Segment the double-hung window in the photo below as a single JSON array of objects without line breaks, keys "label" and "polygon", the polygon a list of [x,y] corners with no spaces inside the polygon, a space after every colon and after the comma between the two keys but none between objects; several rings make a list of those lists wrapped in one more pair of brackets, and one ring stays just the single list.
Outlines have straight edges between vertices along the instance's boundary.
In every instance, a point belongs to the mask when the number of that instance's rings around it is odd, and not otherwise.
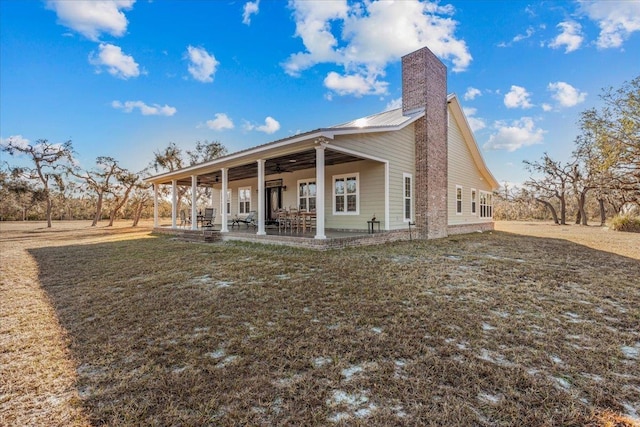
[{"label": "double-hung window", "polygon": [[488,192],[480,191],[480,218],[492,218],[492,193]]},{"label": "double-hung window", "polygon": [[457,185],[456,186],[456,214],[458,215],[462,214],[462,195],[463,191],[461,186]]},{"label": "double-hung window", "polygon": [[471,189],[471,213],[472,215],[476,215],[476,210],[477,194],[476,189]]},{"label": "double-hung window", "polygon": [[239,203],[238,214],[248,214],[251,209],[251,187],[242,187],[238,189],[238,197]]},{"label": "double-hung window", "polygon": [[410,222],[412,218],[412,207],[413,203],[412,184],[412,174],[403,173],[403,220],[406,222]]},{"label": "double-hung window", "polygon": [[302,180],[298,181],[298,205],[299,209],[304,210],[312,211],[316,209],[316,199],[317,191],[315,178],[311,180]]},{"label": "double-hung window", "polygon": [[357,173],[333,176],[333,213],[338,215],[343,214],[359,214],[359,174]]}]

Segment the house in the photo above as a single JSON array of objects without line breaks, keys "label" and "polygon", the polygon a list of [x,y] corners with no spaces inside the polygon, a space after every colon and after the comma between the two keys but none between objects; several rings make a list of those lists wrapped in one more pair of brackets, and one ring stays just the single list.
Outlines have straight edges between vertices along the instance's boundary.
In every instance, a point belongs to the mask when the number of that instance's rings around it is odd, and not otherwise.
[{"label": "house", "polygon": [[[191,186],[194,194],[198,186],[213,187],[212,205],[218,209],[217,221],[222,235],[231,232],[229,225],[232,218],[257,211],[256,236],[263,236],[279,208],[315,209],[316,224],[312,238],[319,240],[326,239],[327,230],[368,231],[368,223],[374,216],[389,239],[406,237],[410,226],[414,226],[414,236],[423,239],[441,238],[448,235],[493,229],[492,192],[498,188],[498,183],[487,168],[456,95],[447,95],[445,65],[426,47],[402,57],[402,107],[331,127],[318,129],[244,150],[204,163],[147,178],[156,188],[155,219],[157,228],[157,190],[159,185],[171,185],[173,190],[172,228],[176,227],[176,189],[178,185]],[[195,218],[197,213],[194,199],[191,216]]]}]

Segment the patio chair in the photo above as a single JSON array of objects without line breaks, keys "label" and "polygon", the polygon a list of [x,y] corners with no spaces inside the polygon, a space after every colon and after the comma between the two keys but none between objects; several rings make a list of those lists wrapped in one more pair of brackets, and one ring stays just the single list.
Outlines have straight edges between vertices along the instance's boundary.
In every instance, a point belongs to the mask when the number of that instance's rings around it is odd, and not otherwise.
[{"label": "patio chair", "polygon": [[257,212],[256,211],[252,211],[244,218],[238,218],[233,221],[235,221],[239,223],[245,223],[248,229],[249,225],[254,225],[252,226],[257,227],[256,216],[257,216]]},{"label": "patio chair", "polygon": [[213,222],[214,222],[216,216],[217,210],[216,208],[205,208],[205,212],[204,215],[201,220],[202,227],[205,228],[213,227],[214,226]]},{"label": "patio chair", "polygon": [[181,210],[180,213],[180,227],[186,227],[186,226],[191,224],[191,220],[190,217],[187,216],[187,214],[186,210]]},{"label": "patio chair", "polygon": [[286,229],[290,224],[289,220],[288,215],[285,209],[279,209],[277,212],[276,216],[278,225],[278,229],[280,233],[283,229],[286,231]]}]

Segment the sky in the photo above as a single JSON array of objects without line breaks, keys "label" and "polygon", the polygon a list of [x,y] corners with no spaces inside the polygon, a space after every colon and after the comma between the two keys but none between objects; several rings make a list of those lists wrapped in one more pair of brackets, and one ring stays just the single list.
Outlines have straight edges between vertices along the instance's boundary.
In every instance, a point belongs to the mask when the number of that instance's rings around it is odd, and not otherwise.
[{"label": "sky", "polygon": [[[521,184],[529,175],[521,162],[540,159],[545,152],[559,160],[569,160],[578,131],[577,121],[582,110],[602,106],[599,97],[605,87],[617,88],[640,74],[640,0],[559,1],[395,1],[266,0],[244,1],[204,0],[46,0],[0,0],[0,143],[9,140],[63,142],[71,139],[80,166],[91,169],[97,156],[112,156],[132,172],[141,170],[151,163],[153,153],[173,142],[183,149],[192,149],[197,141],[220,141],[230,153],[314,129],[335,125],[399,106],[401,91],[401,56],[427,45],[443,62],[448,69],[448,92],[458,95],[488,168],[500,183]],[[2,153],[2,160],[14,164],[20,161]]]}]

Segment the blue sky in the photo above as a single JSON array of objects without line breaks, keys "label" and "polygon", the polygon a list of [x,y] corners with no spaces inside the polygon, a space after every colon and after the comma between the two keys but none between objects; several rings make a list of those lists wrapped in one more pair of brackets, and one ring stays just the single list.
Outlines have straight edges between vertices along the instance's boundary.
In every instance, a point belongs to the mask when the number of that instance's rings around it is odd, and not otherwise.
[{"label": "blue sky", "polygon": [[329,126],[392,108],[401,97],[400,56],[426,45],[448,66],[448,91],[459,95],[487,164],[499,182],[523,182],[529,174],[522,168],[523,159],[536,160],[545,152],[565,161],[572,151],[580,111],[598,106],[601,87],[618,86],[640,74],[640,1],[365,1],[229,1],[185,0],[41,1],[1,0],[0,5],[0,138],[61,142],[71,139],[81,165],[90,168],[98,155],[113,156],[130,170],[140,170],[151,162],[153,152],[173,142],[188,150],[199,140],[219,140],[231,152],[325,126]]}]

